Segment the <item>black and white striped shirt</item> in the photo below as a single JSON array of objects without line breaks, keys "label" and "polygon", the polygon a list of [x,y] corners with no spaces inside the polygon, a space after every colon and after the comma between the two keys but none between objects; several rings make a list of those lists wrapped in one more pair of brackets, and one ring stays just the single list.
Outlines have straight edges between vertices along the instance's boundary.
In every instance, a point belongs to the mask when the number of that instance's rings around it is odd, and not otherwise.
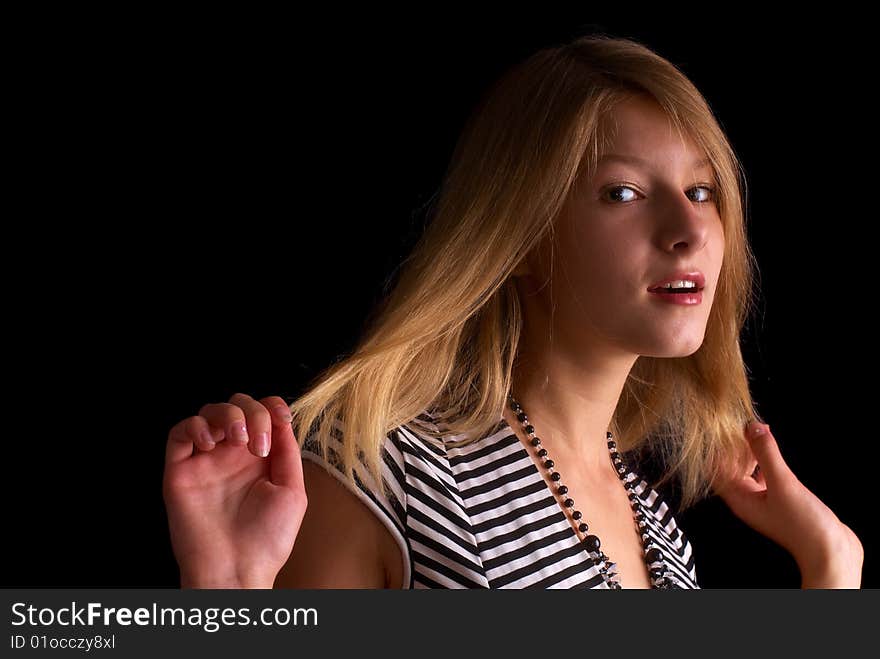
[{"label": "black and white striped shirt", "polygon": [[[419,431],[419,425],[436,429],[438,420],[423,412],[417,419],[390,432],[383,448],[383,476],[393,494],[387,498],[365,469],[355,466],[358,489],[351,488],[342,473],[332,465],[339,462],[333,455],[329,463],[320,453],[320,447],[308,436],[302,448],[302,457],[322,465],[357,495],[391,532],[403,556],[403,588],[609,588],[526,449],[503,417],[490,434],[464,447],[452,448]],[[641,496],[650,534],[666,558],[667,567],[674,573],[674,587],[698,588],[691,545],[676,524],[671,508],[648,482],[637,475],[633,491]],[[339,451],[342,429],[337,420],[330,449]]]}]

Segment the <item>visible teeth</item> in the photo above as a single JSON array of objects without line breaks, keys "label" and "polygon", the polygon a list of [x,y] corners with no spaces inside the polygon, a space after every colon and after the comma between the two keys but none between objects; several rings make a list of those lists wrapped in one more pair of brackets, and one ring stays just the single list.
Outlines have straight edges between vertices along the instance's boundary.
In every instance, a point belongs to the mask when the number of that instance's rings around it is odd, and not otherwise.
[{"label": "visible teeth", "polygon": [[682,280],[671,282],[664,285],[663,287],[668,289],[675,288],[695,288],[697,287],[696,283],[692,281]]}]

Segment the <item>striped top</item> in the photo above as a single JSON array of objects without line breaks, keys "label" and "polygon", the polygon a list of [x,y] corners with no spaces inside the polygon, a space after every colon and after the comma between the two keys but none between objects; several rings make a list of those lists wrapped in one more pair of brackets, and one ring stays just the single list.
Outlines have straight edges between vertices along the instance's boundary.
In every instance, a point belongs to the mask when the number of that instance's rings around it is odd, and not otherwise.
[{"label": "striped top", "polygon": [[[355,466],[357,488],[352,487],[338,468],[336,455],[328,462],[321,454],[320,446],[308,436],[302,447],[302,457],[321,465],[352,491],[388,528],[400,548],[403,561],[403,588],[609,588],[526,449],[503,417],[488,435],[464,447],[450,447],[419,430],[420,426],[438,430],[439,419],[423,412],[417,419],[390,432],[382,448],[383,476],[393,494],[387,497],[363,467]],[[673,588],[698,588],[691,545],[677,526],[672,511],[660,494],[636,473],[634,492],[641,498],[647,518],[649,533],[664,555],[668,569],[674,574]],[[341,428],[337,419],[331,440],[331,452],[340,450]],[[449,437],[450,443],[462,437]]]}]

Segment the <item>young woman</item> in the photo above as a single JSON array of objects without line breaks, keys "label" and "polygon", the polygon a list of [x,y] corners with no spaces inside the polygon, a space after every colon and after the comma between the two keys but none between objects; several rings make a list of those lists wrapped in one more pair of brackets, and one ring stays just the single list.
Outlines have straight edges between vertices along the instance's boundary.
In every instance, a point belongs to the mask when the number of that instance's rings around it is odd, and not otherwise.
[{"label": "young woman", "polygon": [[[757,421],[739,345],[740,330],[753,307],[753,257],[746,238],[742,167],[703,97],[676,67],[638,42],[604,36],[592,36],[540,51],[508,72],[484,97],[459,140],[429,225],[354,352],[325,371],[290,407],[279,396],[256,400],[242,393],[180,422],[169,433],[164,485],[171,535],[184,587],[698,588],[695,556],[658,488],[670,478],[681,484],[682,508],[716,492],[741,519],[791,552],[801,570],[804,587],[860,587],[861,541],[788,469],[766,424]],[[665,476],[652,486],[640,473],[639,458],[649,453],[661,459]]]}]

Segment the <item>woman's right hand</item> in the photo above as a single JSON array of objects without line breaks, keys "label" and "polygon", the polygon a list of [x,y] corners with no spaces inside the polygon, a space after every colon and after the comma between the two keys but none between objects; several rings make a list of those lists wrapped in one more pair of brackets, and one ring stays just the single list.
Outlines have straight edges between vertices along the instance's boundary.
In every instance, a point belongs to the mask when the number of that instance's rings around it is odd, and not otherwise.
[{"label": "woman's right hand", "polygon": [[276,576],[289,558],[307,506],[300,449],[292,430],[289,406],[281,397],[271,396],[258,401],[244,394],[234,394],[227,403],[207,404],[196,415],[180,421],[170,430],[167,441],[163,488],[173,551],[180,568],[182,587],[211,588],[272,588]]}]

